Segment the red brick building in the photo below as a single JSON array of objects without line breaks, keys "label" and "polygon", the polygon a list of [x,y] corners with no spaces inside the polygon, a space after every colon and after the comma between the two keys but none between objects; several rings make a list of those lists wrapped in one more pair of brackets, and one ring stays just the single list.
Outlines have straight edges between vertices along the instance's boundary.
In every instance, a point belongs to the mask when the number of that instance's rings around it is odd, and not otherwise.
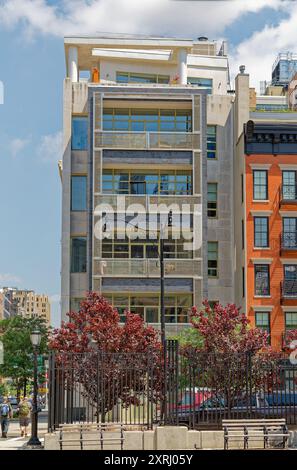
[{"label": "red brick building", "polygon": [[293,328],[297,328],[297,124],[257,123],[250,121],[244,127],[244,151],[245,155],[243,184],[244,196],[244,217],[242,223],[242,241],[245,246],[245,266],[243,270],[243,283],[246,312],[253,325],[269,331],[272,348],[277,350],[283,347],[287,332]]}]

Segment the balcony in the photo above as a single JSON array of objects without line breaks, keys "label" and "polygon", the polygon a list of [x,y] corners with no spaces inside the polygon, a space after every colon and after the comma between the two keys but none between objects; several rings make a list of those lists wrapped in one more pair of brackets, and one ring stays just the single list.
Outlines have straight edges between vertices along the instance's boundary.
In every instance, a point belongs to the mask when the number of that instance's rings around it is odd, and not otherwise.
[{"label": "balcony", "polygon": [[282,300],[285,299],[285,300],[292,299],[297,299],[297,279],[285,279],[280,285],[281,296]]},{"label": "balcony", "polygon": [[287,349],[289,348],[291,343],[293,339],[293,336],[295,339],[295,336],[293,332],[295,331],[295,328],[291,328],[293,329],[288,329],[283,333],[282,334],[282,347],[283,349]]},{"label": "balcony", "polygon": [[281,235],[281,250],[284,251],[296,251],[297,249],[297,232],[295,231],[289,232],[283,232]]},{"label": "balcony", "polygon": [[[128,259],[94,258],[94,263],[93,272],[94,276],[107,277],[160,277],[160,264],[159,259],[155,258],[145,259]],[[201,275],[201,259],[166,259],[164,262],[164,271],[165,277],[182,277],[199,278]]]},{"label": "balcony", "polygon": [[[192,213],[199,208],[196,207],[201,204],[201,196],[183,195],[152,195],[154,196],[146,195],[132,195],[100,194],[94,193],[94,209],[99,205],[109,205],[112,209],[113,212],[121,212],[126,211],[129,206],[133,204],[141,205],[146,213],[154,213],[155,205],[159,206],[163,204],[169,207],[175,204],[180,212],[183,209],[188,209]],[[189,205],[189,208],[184,206]]]},{"label": "balcony", "polygon": [[104,148],[111,149],[115,148],[119,149],[140,150],[186,150],[201,149],[199,132],[192,133],[190,132],[137,132],[115,131],[106,131],[94,130],[94,150]]},{"label": "balcony", "polygon": [[280,204],[297,204],[297,184],[282,184],[280,188]]}]

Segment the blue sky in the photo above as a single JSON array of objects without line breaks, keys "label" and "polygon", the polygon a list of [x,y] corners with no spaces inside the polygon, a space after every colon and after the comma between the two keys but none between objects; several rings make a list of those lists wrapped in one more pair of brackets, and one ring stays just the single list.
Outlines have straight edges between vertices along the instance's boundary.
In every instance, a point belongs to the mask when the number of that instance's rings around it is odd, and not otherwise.
[{"label": "blue sky", "polygon": [[213,2],[158,0],[87,0],[56,1],[36,0],[0,0],[0,79],[4,85],[4,104],[0,105],[0,154],[2,162],[0,176],[0,212],[1,216],[0,247],[0,284],[33,289],[40,293],[46,293],[51,297],[54,322],[57,323],[59,308],[60,278],[60,245],[61,185],[58,174],[57,161],[61,158],[60,147],[62,124],[62,88],[65,71],[63,44],[63,34],[93,34],[97,31],[139,33],[193,37],[205,35],[212,39],[225,39],[229,40],[231,70],[235,73],[240,63],[245,63],[253,84],[258,85],[259,80],[270,79],[272,61],[278,51],[294,50],[296,42],[297,7],[295,2],[276,0],[240,0]]}]

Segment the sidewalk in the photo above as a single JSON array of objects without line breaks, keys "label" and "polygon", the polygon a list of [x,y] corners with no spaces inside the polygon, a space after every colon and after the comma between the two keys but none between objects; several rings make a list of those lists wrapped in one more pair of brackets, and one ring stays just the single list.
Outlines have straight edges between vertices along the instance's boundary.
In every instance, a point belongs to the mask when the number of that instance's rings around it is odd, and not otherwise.
[{"label": "sidewalk", "polygon": [[[0,452],[3,450],[20,450],[24,448],[30,437],[30,426],[29,429],[29,435],[26,437],[21,437],[20,432],[19,421],[14,419],[10,423],[8,434],[8,438],[4,439],[0,437]],[[38,436],[43,446],[44,436],[47,432],[47,422],[43,420],[38,425]]]}]

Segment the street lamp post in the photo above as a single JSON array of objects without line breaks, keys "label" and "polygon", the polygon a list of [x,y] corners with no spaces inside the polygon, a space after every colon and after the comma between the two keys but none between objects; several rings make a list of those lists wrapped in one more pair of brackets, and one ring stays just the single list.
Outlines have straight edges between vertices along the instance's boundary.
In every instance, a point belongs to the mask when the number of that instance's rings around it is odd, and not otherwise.
[{"label": "street lamp post", "polygon": [[30,337],[33,348],[34,354],[34,380],[33,401],[32,420],[32,424],[31,437],[27,444],[28,445],[36,446],[40,446],[42,444],[38,438],[38,405],[37,401],[38,389],[38,362],[37,364],[38,356],[38,351],[41,341],[41,333],[39,330],[35,330],[31,333]]},{"label": "street lamp post", "polygon": [[[160,316],[161,336],[161,340],[163,355],[163,372],[164,376],[163,391],[163,400],[162,413],[164,422],[166,425],[166,395],[167,391],[166,386],[167,365],[166,344],[166,336],[165,313],[165,303],[164,299],[165,293],[164,261],[164,235],[166,226],[160,227],[159,242],[159,250],[160,272]],[[167,227],[171,229],[173,220],[172,215],[172,210],[169,210],[168,216]],[[138,228],[137,226],[131,223],[124,220],[125,224],[133,226],[134,228]],[[103,232],[106,232],[107,226],[104,222],[103,228]]]}]

